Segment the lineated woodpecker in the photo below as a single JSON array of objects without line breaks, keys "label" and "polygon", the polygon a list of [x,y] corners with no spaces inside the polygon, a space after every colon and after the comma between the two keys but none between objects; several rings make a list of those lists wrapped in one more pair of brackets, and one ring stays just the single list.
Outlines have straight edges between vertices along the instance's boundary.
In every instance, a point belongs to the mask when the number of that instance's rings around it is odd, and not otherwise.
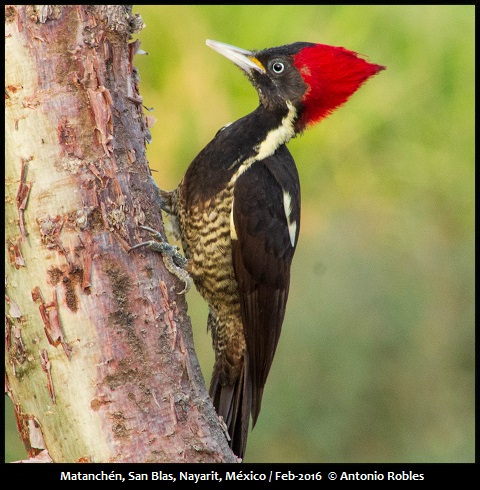
[{"label": "lineated woodpecker", "polygon": [[[243,459],[246,445],[250,414],[253,427],[259,415],[263,391],[280,335],[289,290],[290,268],[299,235],[300,215],[300,185],[295,163],[286,145],[288,141],[341,106],[366,80],[386,67],[368,62],[355,53],[344,48],[303,42],[257,51],[249,51],[208,39],[206,44],[238,65],[246,74],[258,93],[260,104],[252,113],[220,129],[213,139],[192,162],[179,186],[171,192],[158,190],[162,209],[171,215],[176,233],[181,240],[187,261],[186,269],[209,307],[208,326],[212,335],[215,359],[210,391],[215,408],[227,424],[232,451]],[[174,247],[152,240],[133,247],[148,245],[168,257],[169,269],[178,270],[174,263],[178,258]],[[158,241],[162,238],[153,230],[147,228]],[[188,277],[179,272],[180,277],[188,284]]]}]

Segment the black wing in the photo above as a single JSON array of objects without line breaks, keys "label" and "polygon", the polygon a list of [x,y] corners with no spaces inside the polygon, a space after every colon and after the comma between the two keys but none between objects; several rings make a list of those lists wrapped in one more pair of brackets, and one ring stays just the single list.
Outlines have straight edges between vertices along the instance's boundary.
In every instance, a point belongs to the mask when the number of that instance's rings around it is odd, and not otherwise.
[{"label": "black wing", "polygon": [[300,190],[297,170],[293,159],[286,146],[281,146],[275,154],[259,162],[256,162],[237,179],[234,190],[232,244],[233,264],[239,287],[242,319],[247,348],[245,359],[245,368],[252,384],[252,417],[254,426],[260,410],[263,390],[273,359],[283,323],[290,282],[290,268],[298,237],[300,221]]}]

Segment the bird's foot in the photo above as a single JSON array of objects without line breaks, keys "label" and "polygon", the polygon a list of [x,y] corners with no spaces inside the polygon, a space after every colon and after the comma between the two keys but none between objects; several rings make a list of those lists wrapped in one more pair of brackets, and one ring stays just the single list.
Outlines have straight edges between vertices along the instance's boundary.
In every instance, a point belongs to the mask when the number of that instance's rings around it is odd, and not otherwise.
[{"label": "bird's foot", "polygon": [[184,294],[188,292],[191,287],[192,280],[185,268],[187,264],[187,260],[180,252],[178,247],[167,243],[159,232],[149,227],[143,226],[139,227],[147,231],[151,234],[153,239],[148,241],[142,242],[131,247],[129,251],[130,252],[141,247],[147,247],[153,251],[161,253],[166,269],[182,281],[185,285],[184,289],[179,294]]}]

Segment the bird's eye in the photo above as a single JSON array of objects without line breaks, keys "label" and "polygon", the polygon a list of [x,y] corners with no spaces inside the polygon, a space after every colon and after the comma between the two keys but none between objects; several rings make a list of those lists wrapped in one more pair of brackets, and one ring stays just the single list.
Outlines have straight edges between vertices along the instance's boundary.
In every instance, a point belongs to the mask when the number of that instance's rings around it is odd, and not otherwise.
[{"label": "bird's eye", "polygon": [[285,66],[283,62],[277,61],[276,61],[272,63],[271,67],[272,69],[275,74],[279,74],[281,73],[285,70]]}]

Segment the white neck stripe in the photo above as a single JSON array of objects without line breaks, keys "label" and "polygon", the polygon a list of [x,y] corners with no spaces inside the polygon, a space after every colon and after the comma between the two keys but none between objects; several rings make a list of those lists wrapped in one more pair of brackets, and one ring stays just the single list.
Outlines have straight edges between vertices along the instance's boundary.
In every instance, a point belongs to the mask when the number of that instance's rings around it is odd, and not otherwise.
[{"label": "white neck stripe", "polygon": [[257,152],[256,156],[253,157],[254,160],[262,160],[273,154],[280,146],[287,142],[295,135],[294,122],[297,114],[296,109],[290,101],[285,102],[289,110],[287,115],[282,120],[281,125],[269,132],[264,140],[255,148]]}]

